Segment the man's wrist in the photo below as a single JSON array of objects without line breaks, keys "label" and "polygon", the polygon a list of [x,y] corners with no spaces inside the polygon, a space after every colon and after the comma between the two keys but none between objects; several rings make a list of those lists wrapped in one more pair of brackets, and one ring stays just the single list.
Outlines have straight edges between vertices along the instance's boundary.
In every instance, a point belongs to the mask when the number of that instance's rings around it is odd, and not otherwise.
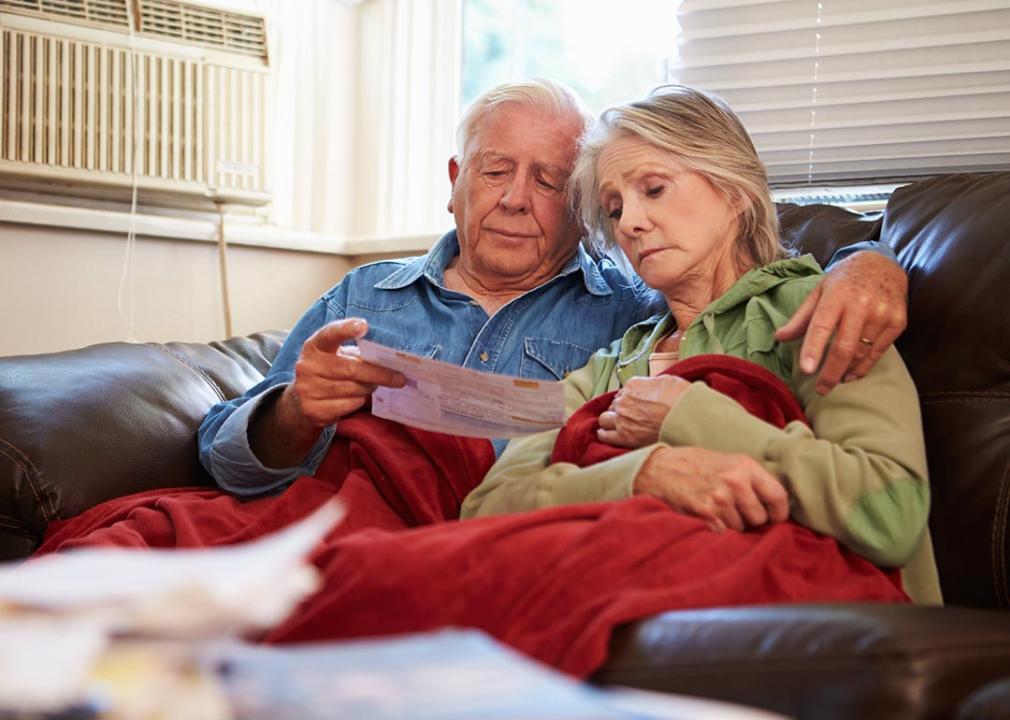
[{"label": "man's wrist", "polygon": [[291,394],[289,385],[284,390],[264,399],[250,419],[248,428],[249,444],[255,456],[265,467],[277,469],[296,466],[311,449],[318,439],[324,428],[316,426],[306,420],[298,410],[297,401]]}]

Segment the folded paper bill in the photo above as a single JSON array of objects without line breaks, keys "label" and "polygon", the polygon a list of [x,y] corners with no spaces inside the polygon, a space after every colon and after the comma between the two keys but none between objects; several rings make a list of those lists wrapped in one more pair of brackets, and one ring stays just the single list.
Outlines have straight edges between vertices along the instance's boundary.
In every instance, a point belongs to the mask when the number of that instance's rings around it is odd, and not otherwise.
[{"label": "folded paper bill", "polygon": [[361,357],[371,363],[399,371],[407,377],[407,386],[397,389],[380,387],[372,394],[372,411],[374,415],[422,429],[462,436],[493,439],[516,437],[559,427],[565,422],[563,385],[559,382],[546,382],[486,373],[392,349],[366,340],[357,340]]}]

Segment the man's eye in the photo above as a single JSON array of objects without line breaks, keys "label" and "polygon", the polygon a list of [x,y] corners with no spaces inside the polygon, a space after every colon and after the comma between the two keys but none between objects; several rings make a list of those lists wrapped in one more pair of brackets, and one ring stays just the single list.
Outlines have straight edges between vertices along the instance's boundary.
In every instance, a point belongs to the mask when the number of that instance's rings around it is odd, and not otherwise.
[{"label": "man's eye", "polygon": [[487,176],[494,177],[500,177],[505,175],[507,171],[501,170],[488,170],[483,173]]},{"label": "man's eye", "polygon": [[537,183],[542,187],[549,190],[557,190],[557,187],[551,183],[543,179],[537,179]]},{"label": "man's eye", "polygon": [[617,220],[621,218],[622,208],[619,207],[614,209],[609,212],[608,217],[613,220]]},{"label": "man's eye", "polygon": [[648,188],[647,189],[646,193],[648,197],[653,198],[659,197],[663,192],[666,186],[660,185]]}]

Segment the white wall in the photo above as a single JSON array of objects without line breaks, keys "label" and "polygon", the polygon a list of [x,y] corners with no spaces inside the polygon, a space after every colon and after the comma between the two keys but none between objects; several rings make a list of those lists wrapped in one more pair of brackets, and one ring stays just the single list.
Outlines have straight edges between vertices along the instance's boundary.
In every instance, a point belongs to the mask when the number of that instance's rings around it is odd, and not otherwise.
[{"label": "white wall", "polygon": [[[143,341],[204,341],[223,338],[224,331],[216,246],[208,243],[138,238],[134,267],[134,329],[132,337],[127,323],[120,316],[117,299],[125,247],[124,236],[0,223],[0,356],[57,351],[102,342],[133,339]],[[290,327],[321,293],[338,281],[359,260],[324,254],[237,246],[229,246],[229,271],[234,334],[245,334],[259,330]]]}]

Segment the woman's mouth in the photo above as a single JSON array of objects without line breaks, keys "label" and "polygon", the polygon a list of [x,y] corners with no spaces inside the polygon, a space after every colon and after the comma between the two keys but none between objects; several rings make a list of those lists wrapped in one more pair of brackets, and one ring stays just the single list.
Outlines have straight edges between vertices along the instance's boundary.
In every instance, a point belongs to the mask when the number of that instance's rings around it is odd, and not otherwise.
[{"label": "woman's mouth", "polygon": [[667,249],[667,248],[659,247],[661,248],[653,248],[645,250],[639,253],[638,259],[640,264],[645,259],[650,256]]}]

